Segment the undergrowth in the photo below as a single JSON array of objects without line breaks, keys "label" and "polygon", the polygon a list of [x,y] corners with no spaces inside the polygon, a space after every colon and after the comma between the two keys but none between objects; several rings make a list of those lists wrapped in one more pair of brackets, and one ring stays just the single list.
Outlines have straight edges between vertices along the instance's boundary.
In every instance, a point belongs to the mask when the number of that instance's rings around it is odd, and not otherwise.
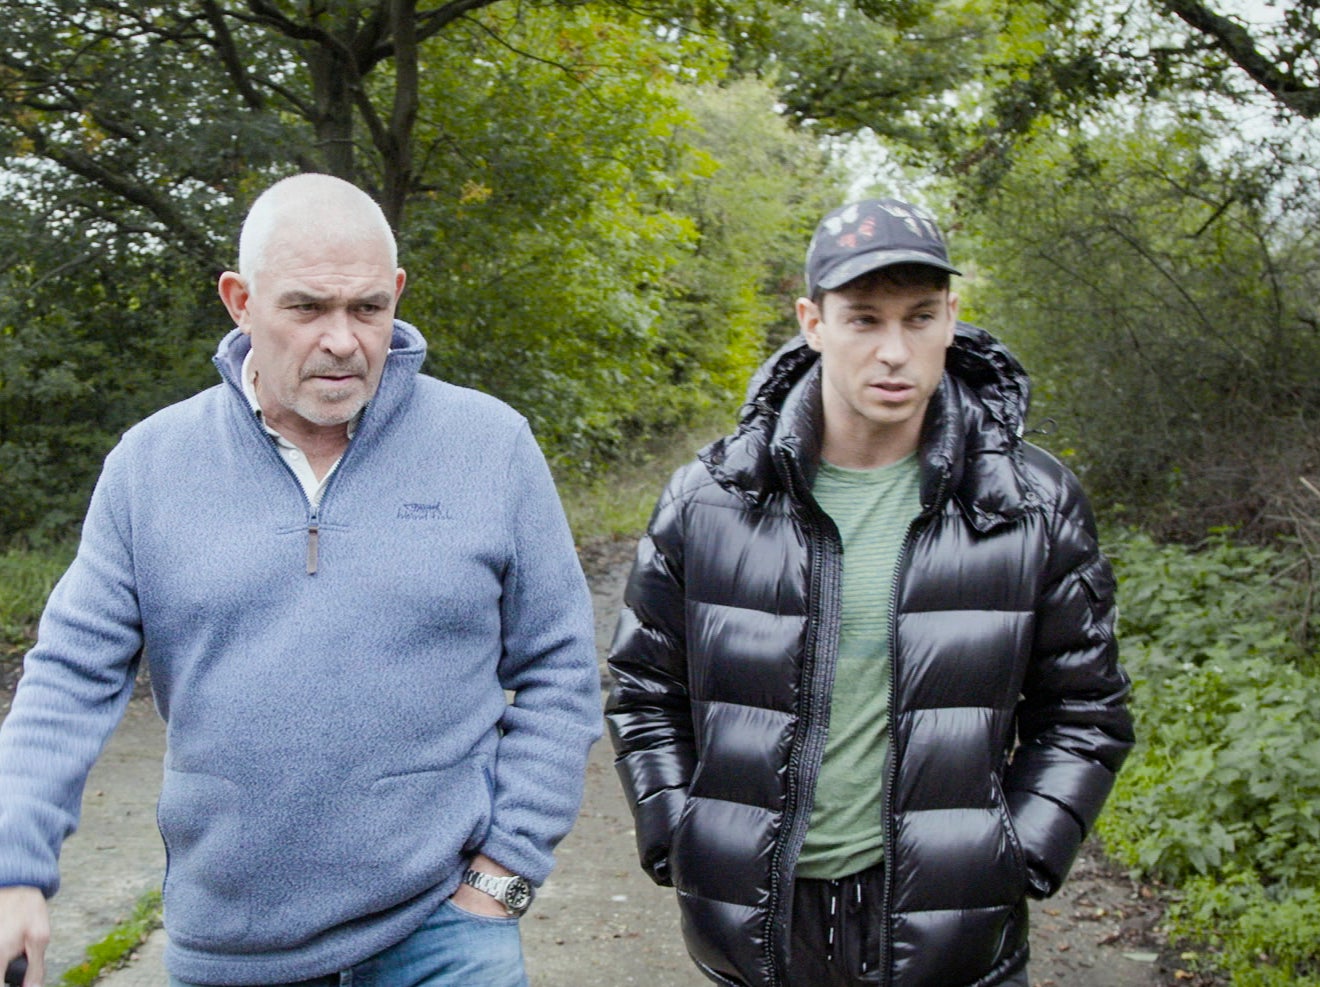
[{"label": "undergrowth", "polygon": [[561,469],[556,479],[562,501],[572,529],[579,543],[598,538],[636,538],[644,531],[661,490],[672,471],[693,458],[701,447],[726,432],[732,431],[733,424],[727,415],[719,414],[702,423],[652,438],[631,452],[627,458],[598,471]]},{"label": "undergrowth", "polygon": [[52,588],[67,567],[73,556],[73,546],[69,545],[55,551],[11,550],[0,555],[0,649],[22,647],[29,644],[35,630],[37,619]]},{"label": "undergrowth", "polygon": [[1179,889],[1167,926],[1173,938],[1207,946],[1206,960],[1230,974],[1236,987],[1320,987],[1320,744],[1318,655],[1308,652],[1290,624],[1286,553],[1238,545],[1219,535],[1200,551],[1158,545],[1145,535],[1124,530],[1106,544],[1119,576],[1120,632],[1124,662],[1134,681],[1133,707],[1139,739],[1098,828],[1109,852],[1139,873]]}]

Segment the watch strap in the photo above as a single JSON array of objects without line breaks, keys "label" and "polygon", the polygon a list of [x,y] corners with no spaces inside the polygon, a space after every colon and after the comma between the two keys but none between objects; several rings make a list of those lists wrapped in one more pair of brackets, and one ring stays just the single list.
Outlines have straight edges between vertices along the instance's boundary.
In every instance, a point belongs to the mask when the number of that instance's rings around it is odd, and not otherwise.
[{"label": "watch strap", "polygon": [[462,882],[499,901],[510,915],[519,916],[525,913],[531,902],[533,895],[532,885],[526,879],[516,875],[499,876],[469,868],[464,874]]}]

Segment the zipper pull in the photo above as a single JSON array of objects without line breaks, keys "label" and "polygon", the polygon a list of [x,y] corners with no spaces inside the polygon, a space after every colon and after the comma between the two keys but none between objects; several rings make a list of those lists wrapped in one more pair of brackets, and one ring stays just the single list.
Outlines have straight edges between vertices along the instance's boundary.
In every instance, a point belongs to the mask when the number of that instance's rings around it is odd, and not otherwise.
[{"label": "zipper pull", "polygon": [[309,523],[306,568],[307,574],[312,575],[316,574],[318,565],[318,555],[319,529],[317,521],[313,518]]}]

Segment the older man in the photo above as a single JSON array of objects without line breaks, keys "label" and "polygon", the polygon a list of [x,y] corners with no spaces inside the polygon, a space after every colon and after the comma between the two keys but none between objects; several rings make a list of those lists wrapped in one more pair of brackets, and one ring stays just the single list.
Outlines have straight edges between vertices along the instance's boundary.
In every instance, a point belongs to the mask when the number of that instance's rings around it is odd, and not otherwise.
[{"label": "older man", "polygon": [[419,374],[426,342],[393,314],[406,280],[386,218],[365,192],[330,176],[302,175],[275,184],[253,204],[240,238],[239,270],[219,277],[219,293],[236,324],[215,355],[222,383],[139,423],[108,456],[89,509],[77,558],[51,597],[0,741],[0,954],[28,956],[28,987],[40,984],[49,929],[45,899],[58,889],[58,848],[76,825],[85,776],[127,703],[139,657],[144,655],[169,741],[158,820],[170,859],[164,889],[171,983],[222,985],[371,982],[378,985],[525,984],[517,920],[552,867],[552,850],[576,817],[588,747],[599,734],[599,689],[589,595],[549,472],[524,419],[495,399]]}]

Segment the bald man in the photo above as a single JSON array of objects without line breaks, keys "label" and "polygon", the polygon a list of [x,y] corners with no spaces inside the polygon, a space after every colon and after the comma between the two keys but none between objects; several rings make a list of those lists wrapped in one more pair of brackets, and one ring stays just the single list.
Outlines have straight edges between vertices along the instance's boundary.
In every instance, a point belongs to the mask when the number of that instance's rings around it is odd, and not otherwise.
[{"label": "bald man", "polygon": [[0,742],[0,959],[27,956],[26,987],[41,984],[50,932],[46,901],[58,889],[58,848],[75,828],[86,774],[126,707],[140,659],[148,662],[155,702],[168,730],[158,821],[170,861],[164,883],[167,967],[172,985],[525,985],[518,921],[551,869],[553,849],[577,815],[588,748],[601,731],[590,597],[548,469],[523,417],[494,398],[420,374],[426,341],[395,313],[406,280],[389,225],[374,200],[350,184],[325,175],[299,175],[273,185],[253,204],[240,235],[238,271],[221,274],[218,293],[236,325],[217,348],[221,383],[130,428],[107,458],[90,504],[77,557],[50,597]]}]

